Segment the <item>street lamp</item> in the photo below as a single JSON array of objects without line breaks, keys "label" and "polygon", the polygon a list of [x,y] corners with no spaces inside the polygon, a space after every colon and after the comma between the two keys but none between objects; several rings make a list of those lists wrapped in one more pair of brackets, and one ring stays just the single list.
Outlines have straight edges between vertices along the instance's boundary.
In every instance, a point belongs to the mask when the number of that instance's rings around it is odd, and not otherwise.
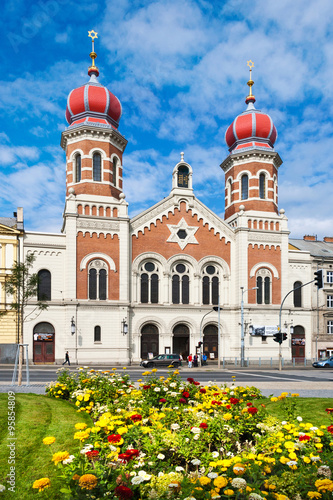
[{"label": "street lamp", "polygon": [[124,318],[121,324],[122,324],[122,334],[125,335],[128,333],[128,326],[126,318]]},{"label": "street lamp", "polygon": [[71,335],[74,335],[76,330],[76,324],[75,326],[74,315],[71,320]]},{"label": "street lamp", "polygon": [[241,300],[241,367],[245,366],[244,365],[244,317],[244,301],[243,299],[244,293],[249,291],[258,289],[258,287],[254,287],[249,289],[244,290],[244,287],[240,287],[242,293]]}]

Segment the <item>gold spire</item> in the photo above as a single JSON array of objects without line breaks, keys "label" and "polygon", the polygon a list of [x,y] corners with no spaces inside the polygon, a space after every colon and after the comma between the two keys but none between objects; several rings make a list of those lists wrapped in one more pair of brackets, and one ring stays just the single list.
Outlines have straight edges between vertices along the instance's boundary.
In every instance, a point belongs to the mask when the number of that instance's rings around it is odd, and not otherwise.
[{"label": "gold spire", "polygon": [[93,73],[95,73],[97,77],[99,74],[99,72],[97,67],[95,64],[95,60],[97,56],[97,55],[94,50],[94,42],[95,38],[98,38],[98,33],[93,30],[89,30],[91,31],[88,31],[88,38],[89,36],[92,40],[92,52],[91,50],[90,56],[92,60],[92,64],[88,69],[88,74],[90,75]]},{"label": "gold spire", "polygon": [[250,78],[247,84],[249,87],[249,94],[247,97],[245,102],[248,104],[250,102],[255,102],[255,97],[252,93],[252,86],[254,85],[254,81],[252,79],[252,69],[254,66],[254,62],[253,64],[252,60],[248,60],[250,61],[247,61],[247,65],[249,68],[250,74]]}]

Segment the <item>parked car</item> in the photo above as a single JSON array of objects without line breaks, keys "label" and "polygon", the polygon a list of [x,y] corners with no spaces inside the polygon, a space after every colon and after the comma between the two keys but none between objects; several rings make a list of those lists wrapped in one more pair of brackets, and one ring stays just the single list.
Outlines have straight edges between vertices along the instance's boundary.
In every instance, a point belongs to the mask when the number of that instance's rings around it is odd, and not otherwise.
[{"label": "parked car", "polygon": [[141,361],[140,365],[146,368],[150,368],[166,366],[166,367],[171,366],[175,368],[181,366],[181,358],[179,354],[161,354],[157,356],[156,356],[151,359]]},{"label": "parked car", "polygon": [[313,363],[312,366],[316,368],[326,368],[330,367],[333,368],[333,356],[330,357],[321,359]]}]

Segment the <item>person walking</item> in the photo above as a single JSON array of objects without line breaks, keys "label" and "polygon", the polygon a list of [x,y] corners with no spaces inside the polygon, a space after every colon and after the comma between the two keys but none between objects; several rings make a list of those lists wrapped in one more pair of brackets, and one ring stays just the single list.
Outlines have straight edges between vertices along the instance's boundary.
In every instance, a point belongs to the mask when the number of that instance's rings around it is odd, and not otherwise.
[{"label": "person walking", "polygon": [[188,359],[187,357],[188,363],[188,367],[191,368],[192,368],[192,361],[193,357],[192,359],[192,354],[189,354]]},{"label": "person walking", "polygon": [[69,353],[70,352],[66,351],[65,357],[65,361],[61,364],[63,365],[67,363],[68,363],[69,367],[70,366]]}]

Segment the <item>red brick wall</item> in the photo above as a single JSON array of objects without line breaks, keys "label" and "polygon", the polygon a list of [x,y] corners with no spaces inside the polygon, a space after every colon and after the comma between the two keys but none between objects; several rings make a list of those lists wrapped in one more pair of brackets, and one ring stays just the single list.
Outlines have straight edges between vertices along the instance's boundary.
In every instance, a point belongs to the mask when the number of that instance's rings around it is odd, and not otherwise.
[{"label": "red brick wall", "polygon": [[[272,304],[281,304],[281,249],[279,246],[275,247],[267,245],[249,245],[248,250],[248,265],[249,273],[255,264],[258,264],[266,262],[271,264],[278,270],[278,278],[274,277],[272,271]],[[256,303],[256,290],[248,290],[248,299],[249,303]],[[248,289],[252,288],[256,286],[256,276],[251,277],[249,275],[248,284]],[[265,268],[264,264],[260,267]]]}]

